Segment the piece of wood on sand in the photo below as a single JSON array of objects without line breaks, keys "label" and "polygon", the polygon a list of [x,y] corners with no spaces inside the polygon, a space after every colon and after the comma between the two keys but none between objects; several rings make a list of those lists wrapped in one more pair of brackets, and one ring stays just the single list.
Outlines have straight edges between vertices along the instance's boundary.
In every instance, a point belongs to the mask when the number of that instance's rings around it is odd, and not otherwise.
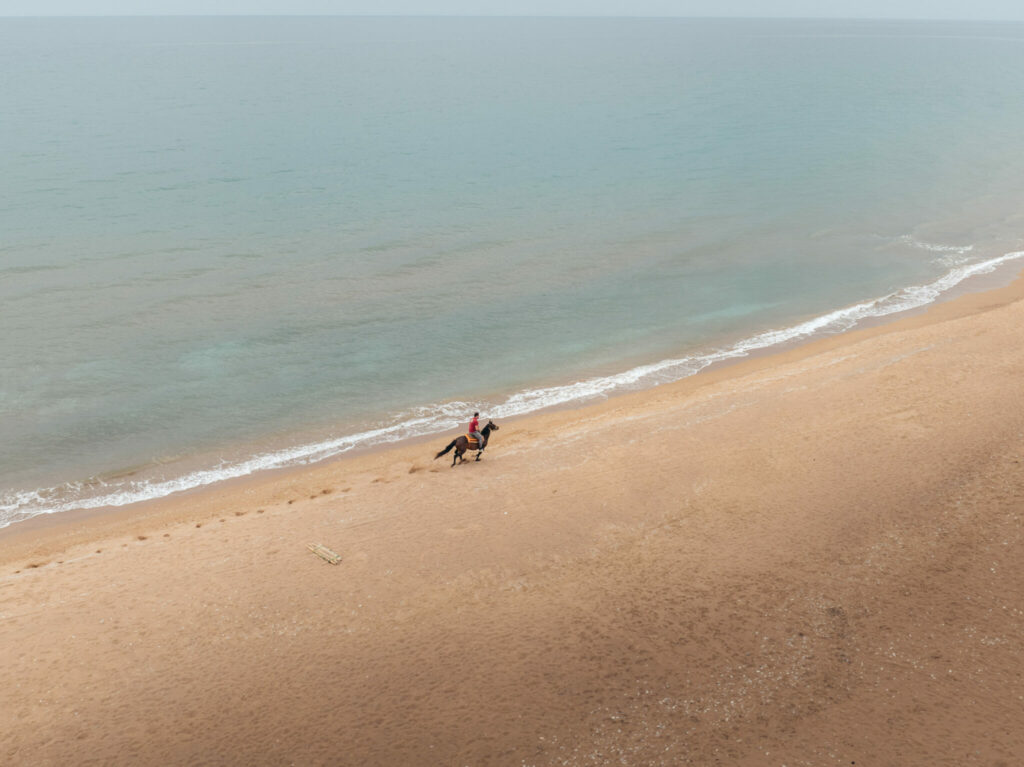
[{"label": "piece of wood on sand", "polygon": [[311,543],[307,545],[308,549],[329,563],[335,565],[341,562],[342,556],[320,544],[313,544]]}]

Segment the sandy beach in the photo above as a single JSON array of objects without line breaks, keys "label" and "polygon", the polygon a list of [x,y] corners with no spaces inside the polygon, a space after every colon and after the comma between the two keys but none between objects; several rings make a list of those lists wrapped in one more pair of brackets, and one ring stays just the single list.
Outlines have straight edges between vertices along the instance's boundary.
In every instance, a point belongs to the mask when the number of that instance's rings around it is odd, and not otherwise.
[{"label": "sandy beach", "polygon": [[[1024,763],[1024,546],[1021,517],[1024,507],[1024,282],[963,297],[923,314],[704,373],[685,381],[578,409],[501,423],[482,461],[449,468],[449,458],[431,459],[447,437],[292,471],[278,472],[130,508],[25,523],[0,532],[0,762],[7,765],[867,765],[1016,765]],[[321,543],[343,556],[340,565],[329,565],[306,548]]]}]

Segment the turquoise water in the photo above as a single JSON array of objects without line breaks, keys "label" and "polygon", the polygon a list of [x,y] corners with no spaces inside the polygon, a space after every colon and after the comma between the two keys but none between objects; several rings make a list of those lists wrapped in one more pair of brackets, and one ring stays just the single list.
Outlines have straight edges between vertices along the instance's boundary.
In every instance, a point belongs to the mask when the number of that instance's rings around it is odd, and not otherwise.
[{"label": "turquoise water", "polygon": [[1021,252],[1024,153],[1024,25],[979,23],[565,19],[262,18],[0,19],[0,526],[40,513],[134,501],[274,466],[313,460],[357,447],[452,429],[474,410],[500,417],[678,379],[714,361],[936,300],[967,277]]}]

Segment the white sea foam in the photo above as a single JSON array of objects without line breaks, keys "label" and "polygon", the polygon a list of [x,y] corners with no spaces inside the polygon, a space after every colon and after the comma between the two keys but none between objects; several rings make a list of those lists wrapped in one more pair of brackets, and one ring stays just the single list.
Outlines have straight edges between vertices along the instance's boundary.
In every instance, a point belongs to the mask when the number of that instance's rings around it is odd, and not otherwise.
[{"label": "white sea foam", "polygon": [[[312,463],[362,447],[397,442],[410,438],[449,431],[459,426],[469,410],[479,410],[496,419],[526,414],[550,407],[583,402],[618,392],[648,387],[688,377],[715,363],[744,356],[752,352],[807,338],[813,335],[846,331],[868,318],[880,317],[925,306],[968,278],[991,272],[1003,264],[1024,257],[1022,250],[984,261],[957,265],[931,284],[908,286],[887,295],[830,312],[789,327],[764,331],[726,347],[640,366],[615,375],[592,378],[569,384],[521,391],[498,403],[470,403],[457,401],[418,407],[399,415],[391,425],[310,444],[296,446],[158,481],[95,482],[89,485],[75,484],[29,491],[7,493],[0,497],[0,527],[35,516],[72,510],[127,505],[271,469]],[[935,246],[922,243],[923,248],[943,252],[969,253],[970,247]]]},{"label": "white sea foam", "polygon": [[922,241],[917,239],[911,235],[903,235],[900,240],[916,248],[923,250],[940,253],[954,253],[963,255],[972,252],[974,247],[973,245],[968,245],[964,246],[935,244]]},{"label": "white sea foam", "polygon": [[970,261],[970,255],[974,249],[974,245],[965,245],[967,246],[938,244],[921,241],[911,235],[905,235],[899,239],[904,243],[918,249],[937,254],[935,261],[937,265],[948,268],[952,268],[966,264]]}]

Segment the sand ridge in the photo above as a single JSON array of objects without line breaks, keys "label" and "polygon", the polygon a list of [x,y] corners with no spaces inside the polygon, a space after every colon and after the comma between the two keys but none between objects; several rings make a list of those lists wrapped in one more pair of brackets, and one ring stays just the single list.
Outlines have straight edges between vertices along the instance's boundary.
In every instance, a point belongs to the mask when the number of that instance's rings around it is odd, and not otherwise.
[{"label": "sand ridge", "polygon": [[[587,408],[503,423],[483,461],[456,467],[430,459],[444,439],[237,483],[112,513],[0,536],[0,648],[4,669],[0,757],[9,764],[260,764],[1015,765],[1024,760],[1022,511],[1024,507],[1024,411],[1019,383],[1024,373],[1022,285],[965,298],[916,319],[839,338]],[[342,564],[331,567],[305,549],[313,541],[342,553]]]}]

